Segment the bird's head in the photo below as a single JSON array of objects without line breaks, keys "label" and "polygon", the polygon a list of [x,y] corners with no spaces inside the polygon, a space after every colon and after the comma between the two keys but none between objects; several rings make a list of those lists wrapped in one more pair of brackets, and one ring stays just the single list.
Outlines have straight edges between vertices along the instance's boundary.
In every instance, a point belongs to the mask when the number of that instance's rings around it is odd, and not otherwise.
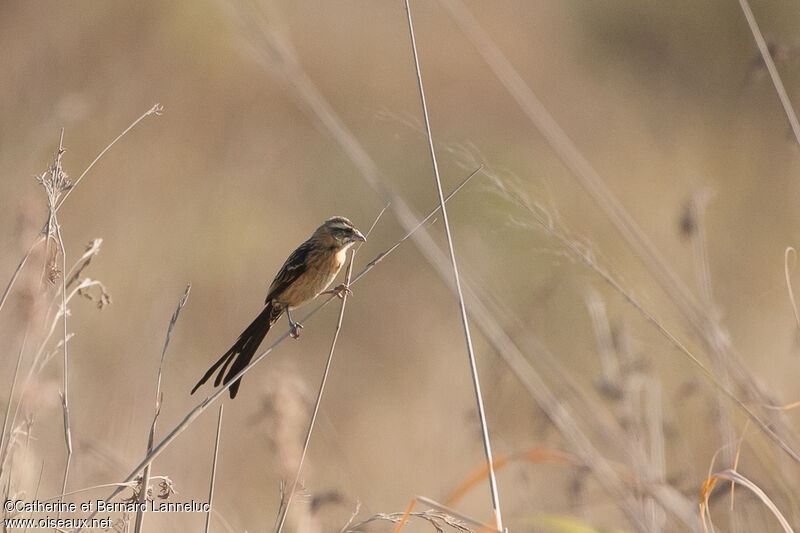
[{"label": "bird's head", "polygon": [[365,242],[366,238],[346,217],[336,216],[325,221],[315,232],[315,236],[319,238],[331,246],[342,248],[348,247],[356,242]]}]

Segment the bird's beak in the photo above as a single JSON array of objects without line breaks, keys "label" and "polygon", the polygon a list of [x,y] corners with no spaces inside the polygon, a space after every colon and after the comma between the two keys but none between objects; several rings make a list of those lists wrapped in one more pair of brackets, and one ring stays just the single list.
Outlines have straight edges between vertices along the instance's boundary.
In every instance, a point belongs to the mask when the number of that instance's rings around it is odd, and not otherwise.
[{"label": "bird's beak", "polygon": [[353,236],[354,240],[364,242],[366,242],[366,238],[360,231],[356,230],[354,230],[354,234]]}]

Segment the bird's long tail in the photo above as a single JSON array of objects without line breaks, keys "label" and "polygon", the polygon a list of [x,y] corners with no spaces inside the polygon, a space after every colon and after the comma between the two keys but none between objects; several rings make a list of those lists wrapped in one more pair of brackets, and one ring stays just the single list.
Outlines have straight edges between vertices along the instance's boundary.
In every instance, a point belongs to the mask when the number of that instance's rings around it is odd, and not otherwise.
[{"label": "bird's long tail", "polygon": [[[267,334],[271,326],[283,314],[283,307],[274,306],[270,301],[261,312],[243,332],[231,348],[216,362],[208,370],[191,391],[191,395],[202,385],[221,367],[221,369],[214,382],[215,387],[221,383],[226,384],[238,373],[248,365],[254,356],[259,346]],[[235,398],[241,383],[241,377],[229,387],[230,398]]]}]

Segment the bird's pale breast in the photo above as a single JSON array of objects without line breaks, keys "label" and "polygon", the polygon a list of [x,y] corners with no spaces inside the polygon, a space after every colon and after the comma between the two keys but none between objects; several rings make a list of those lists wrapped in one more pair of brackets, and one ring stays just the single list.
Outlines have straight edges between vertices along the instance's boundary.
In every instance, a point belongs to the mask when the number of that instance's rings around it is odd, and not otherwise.
[{"label": "bird's pale breast", "polygon": [[347,249],[334,253],[321,254],[317,257],[309,258],[308,268],[297,280],[284,290],[280,297],[280,302],[292,308],[300,306],[316,297],[319,293],[323,291],[332,283],[345,261]]}]

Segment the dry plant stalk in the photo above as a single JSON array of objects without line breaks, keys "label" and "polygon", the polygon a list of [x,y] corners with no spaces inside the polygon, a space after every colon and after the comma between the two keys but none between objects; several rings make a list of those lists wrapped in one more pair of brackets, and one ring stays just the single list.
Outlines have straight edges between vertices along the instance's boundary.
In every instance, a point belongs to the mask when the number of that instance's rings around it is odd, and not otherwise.
[{"label": "dry plant stalk", "polygon": [[[48,216],[44,229],[47,263],[45,267],[45,279],[52,283],[61,278],[61,316],[63,327],[63,337],[61,348],[63,355],[61,403],[63,416],[66,456],[61,494],[66,491],[73,450],[69,408],[68,347],[66,275],[66,253],[60,226],[57,216],[57,206],[62,199],[73,186],[62,166],[62,158],[65,151],[63,144],[64,130],[62,129],[58,148],[53,163],[44,174],[37,177],[37,181],[42,185],[46,193],[48,209]],[[58,250],[53,254],[48,253],[51,240],[55,241]],[[61,271],[56,265],[58,251],[61,258]]]},{"label": "dry plant stalk", "polygon": [[709,498],[718,480],[726,480],[732,483],[738,483],[751,491],[767,508],[777,519],[785,533],[794,533],[794,529],[790,525],[788,521],[773,502],[759,486],[749,479],[731,468],[717,473],[710,476],[704,481],[701,489],[699,507],[704,532],[714,531],[709,512]]},{"label": "dry plant stalk", "polygon": [[768,46],[760,30],[754,15],[750,6],[748,0],[739,0],[740,6],[768,71],[774,87],[783,107],[798,146],[800,146],[800,125],[790,100],[774,62]]},{"label": "dry plant stalk", "polygon": [[[155,396],[155,404],[153,420],[149,432],[147,444],[146,454],[151,452],[153,447],[157,423],[161,410],[163,395],[161,391],[161,387],[163,366],[172,331],[176,323],[180,313],[187,301],[191,288],[190,282],[186,287],[185,291],[178,304],[170,320],[167,331],[158,369]],[[142,489],[139,495],[138,503],[145,504],[148,497],[148,488],[152,464],[148,464],[145,468],[142,475]],[[144,514],[143,507],[138,507],[135,520],[134,533],[140,533],[143,524]]]},{"label": "dry plant stalk", "polygon": [[213,498],[215,485],[217,464],[220,438],[224,404],[221,404],[219,408],[218,420],[216,432],[214,450],[213,454],[212,465],[209,487],[208,503],[209,509],[206,515],[204,533],[208,533],[210,527],[211,515],[213,507]]},{"label": "dry plant stalk", "polygon": [[464,300],[445,202],[431,130],[414,32],[409,0],[405,0],[405,7],[416,74],[429,151],[432,163],[437,193],[440,205],[447,241],[449,254],[464,334],[480,425],[482,440],[488,471],[492,506],[497,530],[504,531],[496,478],[493,463],[491,446],[475,356],[473,348],[466,308]]},{"label": "dry plant stalk", "polygon": [[322,397],[329,373],[337,341],[340,333],[347,301],[349,286],[351,282],[353,263],[356,250],[352,250],[346,272],[344,284],[345,289],[341,294],[341,304],[328,356],[319,387],[311,417],[305,437],[299,462],[295,476],[289,489],[285,504],[280,510],[275,531],[279,533],[281,532],[285,523],[299,480],[313,429],[318,413]]}]

